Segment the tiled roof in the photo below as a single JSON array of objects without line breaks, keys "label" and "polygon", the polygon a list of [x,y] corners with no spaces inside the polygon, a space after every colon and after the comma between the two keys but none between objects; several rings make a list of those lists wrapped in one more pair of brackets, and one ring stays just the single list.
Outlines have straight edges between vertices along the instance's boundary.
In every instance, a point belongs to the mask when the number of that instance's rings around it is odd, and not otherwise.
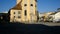
[{"label": "tiled roof", "polygon": [[22,8],[21,4],[22,0],[17,4],[17,5],[12,8],[13,9],[18,10],[22,10]]}]

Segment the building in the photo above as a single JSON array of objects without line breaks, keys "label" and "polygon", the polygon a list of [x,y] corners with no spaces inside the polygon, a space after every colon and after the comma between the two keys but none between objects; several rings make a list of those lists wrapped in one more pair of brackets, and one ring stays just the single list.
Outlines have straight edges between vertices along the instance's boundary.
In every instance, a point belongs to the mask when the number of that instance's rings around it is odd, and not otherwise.
[{"label": "building", "polygon": [[3,16],[1,12],[0,14],[0,20],[4,19],[3,18]]},{"label": "building", "polygon": [[0,22],[3,21],[1,22],[5,21],[8,21],[9,20],[8,17],[8,13],[0,13]]},{"label": "building", "polygon": [[55,12],[51,13],[49,16],[51,21],[54,22],[60,22],[60,8]]},{"label": "building", "polygon": [[46,13],[39,13],[39,21],[41,22],[42,21],[46,22],[47,21],[51,21],[52,19],[52,15],[51,14],[55,13],[53,12],[48,12]]},{"label": "building", "polygon": [[57,22],[60,21],[60,12],[56,12],[54,15],[53,20],[53,22]]},{"label": "building", "polygon": [[44,21],[50,21],[48,20],[52,17],[50,15],[54,13],[55,12],[48,12],[44,14]]},{"label": "building", "polygon": [[15,6],[9,10],[10,12],[9,11],[10,15],[10,22],[36,22],[37,20],[37,8],[36,10],[37,6],[36,8],[37,2],[37,0],[17,0],[16,6]]},{"label": "building", "polygon": [[40,22],[44,20],[44,14],[43,13],[39,13],[39,20],[37,21],[41,21]]}]

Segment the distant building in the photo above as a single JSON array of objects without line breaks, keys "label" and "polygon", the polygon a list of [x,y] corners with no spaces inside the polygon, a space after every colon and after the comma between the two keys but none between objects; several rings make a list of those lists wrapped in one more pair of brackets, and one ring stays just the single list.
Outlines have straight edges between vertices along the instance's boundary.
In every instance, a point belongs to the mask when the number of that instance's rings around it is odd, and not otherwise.
[{"label": "distant building", "polygon": [[44,19],[44,14],[39,13],[39,20],[37,21],[43,21]]},{"label": "distant building", "polygon": [[50,21],[48,20],[52,17],[49,16],[55,12],[48,12],[44,14],[44,21]]},{"label": "distant building", "polygon": [[8,21],[9,20],[8,17],[8,13],[0,13],[0,21]]},{"label": "distant building", "polygon": [[36,7],[37,3],[36,5],[37,0],[17,0],[17,3],[15,7],[11,8],[9,14],[10,12],[10,22],[36,22],[37,20],[37,11]]},{"label": "distant building", "polygon": [[54,15],[53,20],[53,22],[57,22],[60,21],[60,12],[56,12]]},{"label": "distant building", "polygon": [[45,17],[45,21],[49,21],[56,22],[60,21],[60,12],[59,11],[55,12],[54,12],[46,15],[49,15]]},{"label": "distant building", "polygon": [[0,14],[0,20],[4,19],[3,18],[3,14],[1,12]]}]

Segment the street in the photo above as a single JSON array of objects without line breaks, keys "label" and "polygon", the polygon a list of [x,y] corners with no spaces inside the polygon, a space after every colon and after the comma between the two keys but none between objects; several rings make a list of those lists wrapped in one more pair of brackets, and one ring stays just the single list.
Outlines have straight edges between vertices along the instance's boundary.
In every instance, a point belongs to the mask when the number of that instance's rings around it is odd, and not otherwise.
[{"label": "street", "polygon": [[49,26],[60,26],[60,23],[56,23],[50,22],[29,22],[31,23],[26,22],[25,24],[41,24]]}]

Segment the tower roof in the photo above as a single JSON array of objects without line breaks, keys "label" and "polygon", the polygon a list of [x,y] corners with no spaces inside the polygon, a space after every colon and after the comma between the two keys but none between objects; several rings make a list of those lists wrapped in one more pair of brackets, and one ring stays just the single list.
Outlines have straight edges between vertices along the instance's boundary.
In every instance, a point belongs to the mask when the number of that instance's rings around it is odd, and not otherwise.
[{"label": "tower roof", "polygon": [[22,10],[21,2],[23,1],[20,1],[17,5],[12,8],[13,9],[18,10]]}]

